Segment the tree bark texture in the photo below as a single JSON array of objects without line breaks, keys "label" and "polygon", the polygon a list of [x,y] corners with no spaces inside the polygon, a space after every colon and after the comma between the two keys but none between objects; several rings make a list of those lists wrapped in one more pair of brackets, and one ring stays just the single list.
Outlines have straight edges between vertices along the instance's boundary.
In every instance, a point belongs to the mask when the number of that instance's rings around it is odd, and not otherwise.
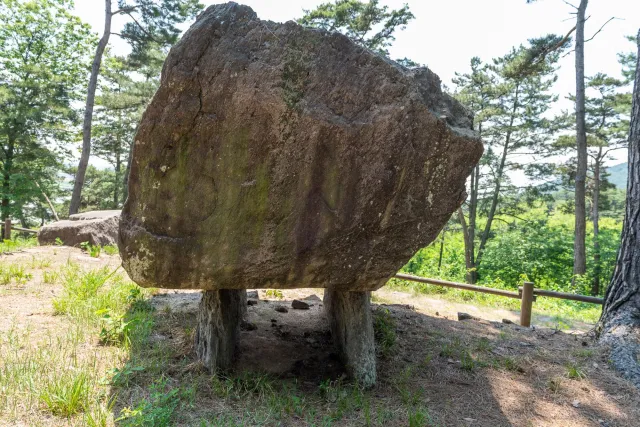
[{"label": "tree bark texture", "polygon": [[85,176],[90,156],[91,146],[91,135],[92,117],[95,99],[95,94],[97,86],[97,82],[103,54],[108,43],[111,32],[111,22],[112,18],[111,5],[111,0],[105,0],[105,24],[103,34],[98,44],[94,58],[88,88],[84,115],[82,151],[75,178],[73,192],[71,197],[69,214],[77,214],[80,207],[81,199],[81,194],[84,183]]},{"label": "tree bark texture", "polygon": [[[603,310],[597,329],[601,342],[610,346],[611,350],[610,359],[615,367],[627,378],[640,388],[640,367],[638,360],[640,353],[640,71],[640,55],[638,55],[632,106],[628,151],[628,176],[626,205],[621,244],[618,254],[615,271],[605,295]],[[640,30],[637,38],[639,54],[640,52]]]},{"label": "tree bark texture", "polygon": [[348,375],[364,387],[369,387],[374,385],[376,381],[376,364],[373,320],[370,305],[370,292],[334,291],[326,288],[324,298],[324,304],[334,341],[337,345],[339,354],[345,366]]},{"label": "tree bark texture", "polygon": [[15,143],[13,140],[9,139],[7,147],[5,151],[5,157],[3,162],[2,181],[2,191],[3,193],[1,203],[1,217],[2,221],[10,217],[10,204],[11,182],[11,177],[14,157]]},{"label": "tree bark texture", "polygon": [[207,369],[213,372],[230,369],[232,363],[239,331],[239,325],[246,312],[246,290],[214,290],[212,291],[203,291],[197,319],[197,329],[195,335],[195,347],[197,355]]},{"label": "tree bark texture", "polygon": [[598,295],[600,291],[600,273],[601,275],[600,258],[599,231],[599,205],[601,176],[600,168],[602,159],[602,147],[600,147],[599,152],[594,165],[594,180],[593,189],[592,212],[593,234],[593,247],[594,251],[593,255],[594,269],[594,276],[592,284],[591,294],[594,296]]},{"label": "tree bark texture", "polygon": [[586,271],[586,205],[585,201],[587,164],[587,145],[585,115],[585,89],[584,66],[584,32],[585,16],[588,0],[581,0],[577,13],[575,59],[576,77],[576,103],[575,107],[576,113],[577,166],[575,182],[575,227],[574,250],[574,262],[573,275],[584,275]]}]

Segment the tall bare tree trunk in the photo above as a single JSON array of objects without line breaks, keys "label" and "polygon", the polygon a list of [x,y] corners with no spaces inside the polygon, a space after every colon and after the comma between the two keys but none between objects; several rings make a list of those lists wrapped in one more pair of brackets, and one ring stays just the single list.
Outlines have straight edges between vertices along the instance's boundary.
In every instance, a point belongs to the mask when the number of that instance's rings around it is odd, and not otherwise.
[{"label": "tall bare tree trunk", "polygon": [[81,194],[84,183],[85,176],[90,156],[91,144],[91,132],[92,118],[97,82],[103,54],[108,43],[111,31],[111,21],[112,17],[111,8],[111,0],[105,0],[105,23],[103,35],[98,44],[92,66],[85,107],[83,129],[83,140],[81,156],[75,178],[73,191],[70,206],[70,214],[74,214],[78,212],[81,200]]},{"label": "tall bare tree trunk", "polygon": [[576,75],[576,114],[577,168],[575,182],[575,227],[574,250],[574,262],[573,275],[584,275],[586,271],[586,205],[585,201],[587,162],[587,146],[585,116],[585,89],[584,66],[584,32],[585,16],[588,0],[581,0],[577,13],[575,59]]},{"label": "tall bare tree trunk", "polygon": [[128,187],[129,175],[131,167],[133,147],[134,145],[131,141],[129,144],[129,148],[126,167],[125,172],[123,179],[123,203],[125,202],[128,196]]},{"label": "tall bare tree trunk", "polygon": [[[474,268],[473,261],[473,242],[471,242],[470,227],[468,227],[462,208],[460,207],[458,210],[458,218],[462,228],[464,241],[465,251],[466,279],[467,283],[474,283],[471,274]],[[440,260],[439,265],[438,271],[440,271]],[[470,217],[471,220],[471,214]]]},{"label": "tall bare tree trunk", "polygon": [[638,55],[634,87],[628,150],[628,175],[626,205],[621,244],[614,273],[605,295],[605,301],[602,314],[597,329],[601,341],[611,347],[610,359],[615,367],[640,388],[640,366],[637,359],[640,354],[640,206],[640,30],[637,37]]},{"label": "tall bare tree trunk", "polygon": [[1,216],[2,221],[10,217],[10,205],[11,183],[11,177],[14,157],[15,143],[12,139],[9,139],[5,152],[5,157],[3,162],[2,179],[2,196],[0,204]]},{"label": "tall bare tree trunk", "polygon": [[115,176],[115,181],[113,199],[114,209],[119,209],[119,192],[121,184],[120,180],[121,170],[121,160],[119,151],[116,155]]},{"label": "tall bare tree trunk", "polygon": [[442,263],[444,246],[445,240],[446,228],[442,230],[441,235],[438,264],[438,273],[440,273]]},{"label": "tall bare tree trunk", "polygon": [[601,173],[600,171],[602,158],[602,147],[599,147],[599,151],[594,164],[594,180],[592,208],[593,238],[593,244],[594,252],[593,256],[594,266],[594,276],[592,284],[591,294],[597,296],[600,291],[600,276],[601,272],[600,259],[599,230],[599,202],[601,179],[600,177]]}]

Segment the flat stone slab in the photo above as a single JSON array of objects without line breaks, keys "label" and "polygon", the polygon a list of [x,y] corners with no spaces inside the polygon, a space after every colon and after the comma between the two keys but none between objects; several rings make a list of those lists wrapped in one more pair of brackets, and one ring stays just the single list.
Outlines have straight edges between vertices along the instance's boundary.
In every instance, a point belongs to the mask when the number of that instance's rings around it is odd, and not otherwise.
[{"label": "flat stone slab", "polygon": [[91,211],[75,214],[69,215],[69,220],[73,221],[84,220],[88,220],[109,218],[114,216],[119,217],[121,213],[121,210],[102,210],[100,211]]},{"label": "flat stone slab", "polygon": [[78,246],[84,242],[88,242],[92,245],[117,245],[120,211],[118,210],[110,210],[108,211],[92,211],[75,215],[71,215],[69,220],[64,220],[45,225],[39,231],[37,237],[40,245],[47,245],[56,244],[58,239],[66,246]]},{"label": "flat stone slab", "polygon": [[472,131],[472,116],[454,99],[442,92],[439,78],[426,67],[410,70],[357,45],[343,35],[287,23],[262,22],[249,7],[230,3],[209,7],[171,50],[164,65],[160,88],[142,118],[136,137],[129,184],[129,195],[120,220],[120,251],[125,269],[138,285],[152,287],[206,289],[290,288],[311,287],[341,290],[372,290],[380,287],[420,249],[430,243],[465,198],[465,180],[482,154],[482,146]]}]

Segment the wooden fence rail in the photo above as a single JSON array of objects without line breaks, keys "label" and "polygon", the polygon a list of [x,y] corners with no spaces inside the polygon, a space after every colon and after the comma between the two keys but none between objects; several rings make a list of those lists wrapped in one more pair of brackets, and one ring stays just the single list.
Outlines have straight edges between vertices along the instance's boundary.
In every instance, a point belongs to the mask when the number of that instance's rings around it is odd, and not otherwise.
[{"label": "wooden fence rail", "polygon": [[603,305],[603,299],[598,297],[589,296],[552,291],[535,288],[533,282],[524,282],[517,292],[503,290],[462,283],[445,281],[410,275],[402,273],[398,273],[393,276],[398,279],[440,286],[448,287],[476,292],[485,293],[506,297],[520,299],[521,303],[520,324],[527,327],[531,326],[531,320],[533,304],[537,296],[556,298]]},{"label": "wooden fence rail", "polygon": [[38,232],[39,231],[15,226],[12,225],[11,219],[6,219],[4,222],[3,238],[6,240],[10,240],[11,238],[11,231],[14,230],[22,232],[32,233],[37,234]]}]

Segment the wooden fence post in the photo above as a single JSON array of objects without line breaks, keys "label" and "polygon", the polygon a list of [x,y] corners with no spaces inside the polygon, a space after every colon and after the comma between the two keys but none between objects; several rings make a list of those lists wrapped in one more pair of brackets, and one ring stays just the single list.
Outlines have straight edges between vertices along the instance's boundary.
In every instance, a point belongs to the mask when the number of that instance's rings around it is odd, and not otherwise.
[{"label": "wooden fence post", "polygon": [[530,282],[524,282],[521,294],[521,311],[520,322],[521,326],[529,327],[531,324],[532,308],[532,304],[534,300],[534,283]]},{"label": "wooden fence post", "polygon": [[6,218],[4,222],[4,237],[3,235],[4,240],[10,240],[11,238],[11,220],[10,218]]}]

